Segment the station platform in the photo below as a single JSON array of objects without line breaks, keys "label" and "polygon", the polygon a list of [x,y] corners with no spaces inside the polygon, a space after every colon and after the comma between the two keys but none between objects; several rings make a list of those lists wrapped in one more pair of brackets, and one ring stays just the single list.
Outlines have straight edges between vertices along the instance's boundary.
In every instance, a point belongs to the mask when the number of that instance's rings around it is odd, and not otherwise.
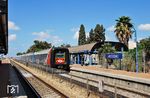
[{"label": "station platform", "polygon": [[4,98],[13,97],[18,98],[16,97],[21,98],[27,98],[26,95],[26,94],[22,85],[20,82],[16,72],[13,67],[10,63],[10,61],[6,59],[4,59],[3,61],[2,59],[2,64],[0,64],[0,98]]},{"label": "station platform", "polygon": [[[150,73],[143,73],[129,72],[121,70],[110,69],[102,68],[98,65],[92,66],[82,66],[78,64],[73,64],[75,65],[71,65],[71,67],[70,74],[76,78],[78,78],[79,81],[82,82],[86,83],[87,82],[83,80],[89,80],[89,84],[93,86],[94,87],[98,87],[99,89],[99,91],[106,91],[113,92],[114,94],[116,93],[122,96],[129,98],[150,98]],[[80,76],[80,80],[79,78]]]},{"label": "station platform", "polygon": [[110,73],[118,75],[123,75],[133,77],[141,78],[146,79],[150,79],[150,73],[142,73],[130,72],[121,70],[109,69],[103,68],[98,65],[92,65],[86,66],[82,66],[79,64],[75,64],[71,65],[71,67],[72,69],[77,68],[85,70],[83,69],[88,70],[90,70],[94,72],[95,71],[103,72]]}]

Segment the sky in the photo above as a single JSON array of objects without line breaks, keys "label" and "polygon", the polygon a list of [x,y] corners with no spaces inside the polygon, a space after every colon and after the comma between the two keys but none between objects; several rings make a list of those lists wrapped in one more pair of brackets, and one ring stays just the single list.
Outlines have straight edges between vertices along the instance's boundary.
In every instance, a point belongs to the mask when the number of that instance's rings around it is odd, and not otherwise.
[{"label": "sky", "polygon": [[[106,40],[111,41],[118,41],[116,37],[115,38],[114,27],[116,23],[116,21],[115,20],[122,16],[128,16],[132,19],[131,21],[133,24],[136,30],[137,34],[137,39],[140,40],[144,38],[146,38],[150,36],[150,8],[149,3],[150,5],[150,0],[8,0],[8,13],[9,41],[9,50],[8,55],[10,56],[14,56],[19,52],[24,52],[32,45],[34,40],[46,41],[53,44],[53,45],[58,46],[64,43],[65,44],[69,44],[72,46],[76,46],[78,41],[77,42],[78,36],[78,32],[81,24],[84,24],[85,28],[86,35],[88,36],[88,32],[93,28],[94,29],[97,23],[98,24],[102,24],[106,30],[105,32]],[[130,46],[134,46],[134,34],[130,40]]]}]

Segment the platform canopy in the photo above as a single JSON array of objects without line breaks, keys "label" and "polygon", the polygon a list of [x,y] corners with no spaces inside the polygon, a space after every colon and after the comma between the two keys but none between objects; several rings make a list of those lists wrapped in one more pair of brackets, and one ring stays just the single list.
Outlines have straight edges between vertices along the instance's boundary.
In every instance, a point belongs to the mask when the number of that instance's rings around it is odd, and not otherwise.
[{"label": "platform canopy", "polygon": [[121,47],[123,50],[124,51],[128,51],[128,47],[124,44],[119,42],[107,41],[104,42],[97,42],[89,44],[82,45],[78,46],[75,46],[68,48],[70,53],[77,53],[90,52],[94,52],[94,51],[99,49],[104,43],[108,43],[112,45],[113,48],[114,46],[117,51],[121,51]]},{"label": "platform canopy", "polygon": [[96,43],[90,43],[92,44],[88,44],[77,46],[73,46],[69,48],[68,48],[70,53],[76,53],[84,51],[91,51],[91,50],[95,44]]},{"label": "platform canopy", "polygon": [[0,54],[7,54],[8,52],[8,1],[6,0],[0,0]]}]

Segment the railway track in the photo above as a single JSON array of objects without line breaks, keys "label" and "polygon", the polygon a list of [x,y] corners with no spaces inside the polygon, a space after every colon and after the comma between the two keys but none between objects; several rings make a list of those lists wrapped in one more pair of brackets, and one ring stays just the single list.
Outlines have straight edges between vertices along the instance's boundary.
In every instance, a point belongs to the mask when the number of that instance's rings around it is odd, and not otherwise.
[{"label": "railway track", "polygon": [[[44,67],[46,66],[39,65],[29,64],[27,65],[31,67],[29,68],[32,68],[36,70],[37,72],[42,74],[47,76],[48,75],[44,74],[43,73],[47,72],[45,73],[50,74],[50,77],[50,78],[55,80],[54,78],[58,79],[59,81],[62,85],[67,84],[67,87],[64,88],[66,88],[69,87],[67,91],[71,92],[73,92],[71,91],[76,92],[76,94],[74,98],[83,98],[87,97],[92,98],[99,98],[100,95],[103,98],[111,98],[111,97],[113,98],[114,96],[114,94],[110,92],[106,91],[102,92],[104,93],[99,93],[99,90],[97,86],[97,81],[96,83],[96,87],[94,87],[90,85],[91,81],[92,80],[85,78],[87,77],[83,78],[82,77],[71,74],[71,73],[60,70],[56,69],[58,70],[53,70],[53,71],[49,68]],[[83,82],[79,80],[83,80],[85,82]],[[81,96],[83,97],[80,97],[79,95],[82,94]],[[75,91],[73,90],[77,90],[78,88],[78,91]],[[54,76],[53,79],[51,76]],[[24,65],[26,65],[27,66],[25,62]],[[121,95],[117,95],[118,97]],[[124,97],[122,96],[122,98],[126,98]],[[71,98],[73,98],[72,96]]]},{"label": "railway track", "polygon": [[[104,98],[110,98],[107,96],[111,93],[107,94],[105,94],[109,92],[106,92],[102,94],[103,93],[98,93],[98,89],[97,88],[93,88],[95,89],[93,90],[94,89],[90,90],[91,86],[89,84],[85,83],[83,83],[74,79],[75,77],[76,79],[76,76],[69,74],[69,72],[62,70],[58,69],[54,69],[52,70],[51,68],[47,68],[44,66],[40,65],[36,65],[28,63],[28,67],[29,66],[33,66],[31,68],[39,69],[41,71],[39,71],[40,73],[44,72],[42,73],[46,72],[52,75],[53,78],[55,78],[59,79],[59,82],[64,82],[65,84],[67,83],[68,88],[69,86],[68,90],[70,93],[70,89],[74,90],[72,89],[76,90],[77,87],[78,91],[72,91],[74,92],[78,93],[77,94],[75,98],[85,98],[86,96],[90,98],[100,98],[97,96],[100,96]],[[27,64],[25,62],[21,62],[19,60],[18,62],[23,64],[27,66]],[[81,96],[83,97],[80,97],[79,95],[82,94]],[[85,80],[86,81],[87,81],[86,77]],[[66,86],[65,88],[67,88]]]},{"label": "railway track", "polygon": [[28,81],[34,88],[39,94],[42,98],[68,98],[68,97],[59,91],[54,88],[50,85],[38,77],[36,76],[32,73],[22,67],[17,65],[16,63],[12,62],[11,62],[15,67],[16,65],[16,67],[24,76]]},{"label": "railway track", "polygon": [[[77,71],[71,69],[70,72],[70,73],[60,71],[62,70],[57,70],[51,71],[51,69],[41,65],[31,65],[33,64],[29,65],[29,66],[33,66],[31,68],[40,70],[39,73],[45,73],[45,72],[49,74],[50,73],[51,75],[55,75],[55,77],[61,81],[59,82],[64,82],[64,84],[66,80],[66,84],[68,81],[68,83],[67,87],[65,85],[65,88],[69,87],[69,85],[71,89],[76,88],[74,87],[80,86],[81,90],[83,87],[85,90],[82,91],[84,91],[86,90],[87,94],[87,96],[91,96],[93,95],[92,92],[94,92],[94,94],[98,94],[95,96],[99,95],[97,96],[102,96],[104,98],[109,98],[113,97],[112,98],[116,96],[119,98],[125,98],[129,96],[122,95],[120,92],[121,91],[125,92],[130,93],[130,96],[146,96],[142,98],[148,98],[150,97],[146,94],[141,92],[142,93],[138,93],[139,91],[138,92],[133,90],[130,89],[132,88],[127,88],[128,86],[125,87],[124,85],[120,84],[115,84],[119,82],[116,82],[117,80],[112,83],[108,82],[111,80],[106,80],[107,79],[109,78],[107,76],[105,80],[105,82],[103,82],[103,87],[102,85],[103,92],[101,93],[100,94],[101,90],[99,93],[99,82],[97,77],[95,77],[95,74],[88,73],[81,70],[77,70]],[[69,89],[66,91],[70,90],[69,92],[71,92],[72,91]],[[77,92],[78,95],[81,92]],[[86,94],[82,95],[85,96],[86,96]],[[91,98],[95,98],[93,97],[88,97]],[[80,89],[77,90],[80,91]],[[134,94],[139,94],[137,95]],[[140,98],[142,97],[137,97]],[[102,78],[104,78],[103,76]],[[84,92],[82,92],[84,93],[86,92]],[[77,96],[76,94],[75,96]]]}]

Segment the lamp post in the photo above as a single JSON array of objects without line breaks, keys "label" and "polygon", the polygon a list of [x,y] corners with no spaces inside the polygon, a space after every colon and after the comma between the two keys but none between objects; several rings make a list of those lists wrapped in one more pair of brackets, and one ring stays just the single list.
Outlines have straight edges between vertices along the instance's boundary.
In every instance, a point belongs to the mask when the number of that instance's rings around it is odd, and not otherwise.
[{"label": "lamp post", "polygon": [[136,48],[136,71],[138,74],[138,47],[137,38],[137,34],[135,29],[134,27],[135,36]]}]

